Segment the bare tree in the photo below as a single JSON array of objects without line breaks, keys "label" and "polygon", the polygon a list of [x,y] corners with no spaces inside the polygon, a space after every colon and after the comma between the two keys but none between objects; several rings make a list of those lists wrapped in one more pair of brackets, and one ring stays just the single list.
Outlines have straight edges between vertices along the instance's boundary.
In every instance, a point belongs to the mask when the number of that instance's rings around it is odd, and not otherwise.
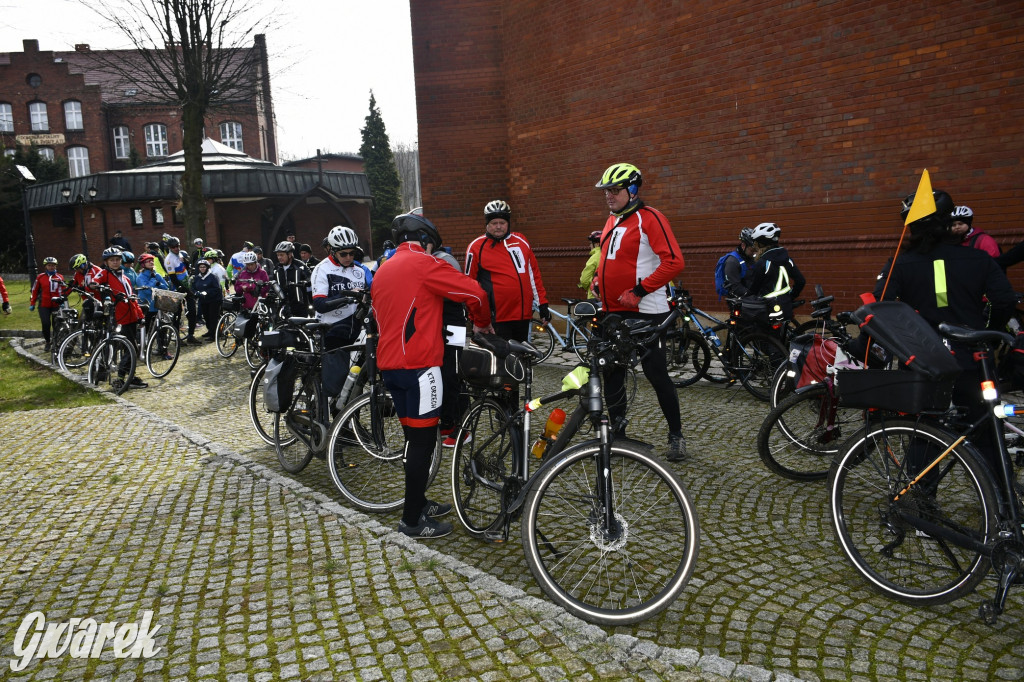
[{"label": "bare tree", "polygon": [[97,67],[139,90],[139,96],[159,104],[171,104],[180,108],[183,131],[184,171],[181,180],[181,197],[186,239],[205,238],[206,205],[202,193],[202,149],[204,121],[208,111],[244,100],[261,87],[261,53],[251,47],[268,19],[253,19],[255,0],[125,0],[101,3],[82,1],[118,29],[132,42],[134,59],[124,59],[124,52],[94,52]]},{"label": "bare tree", "polygon": [[397,142],[392,144],[392,149],[395,165],[399,176],[400,184],[401,205],[403,210],[408,211],[414,208],[421,206],[418,149],[416,143]]}]

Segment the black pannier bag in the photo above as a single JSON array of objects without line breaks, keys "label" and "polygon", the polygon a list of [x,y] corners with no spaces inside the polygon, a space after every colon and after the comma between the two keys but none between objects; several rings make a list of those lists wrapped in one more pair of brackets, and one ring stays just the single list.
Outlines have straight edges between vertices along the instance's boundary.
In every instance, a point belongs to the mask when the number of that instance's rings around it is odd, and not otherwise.
[{"label": "black pannier bag", "polygon": [[296,360],[290,355],[286,355],[282,358],[273,358],[268,362],[263,379],[264,401],[267,409],[271,412],[279,413],[287,411],[290,407],[292,402],[296,373]]}]

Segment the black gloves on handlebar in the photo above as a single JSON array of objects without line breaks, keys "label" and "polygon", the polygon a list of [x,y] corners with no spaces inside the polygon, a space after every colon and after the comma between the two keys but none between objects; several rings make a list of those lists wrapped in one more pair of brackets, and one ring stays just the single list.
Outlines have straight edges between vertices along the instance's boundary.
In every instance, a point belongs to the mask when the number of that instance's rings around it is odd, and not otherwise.
[{"label": "black gloves on handlebar", "polygon": [[542,320],[549,321],[551,320],[551,316],[549,310],[548,304],[543,303],[538,306],[539,308],[539,313]]}]

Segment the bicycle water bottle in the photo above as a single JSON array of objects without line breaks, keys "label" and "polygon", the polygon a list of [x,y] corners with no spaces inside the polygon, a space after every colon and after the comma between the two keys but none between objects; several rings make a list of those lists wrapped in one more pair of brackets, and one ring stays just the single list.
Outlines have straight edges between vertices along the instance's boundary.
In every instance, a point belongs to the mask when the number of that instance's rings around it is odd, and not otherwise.
[{"label": "bicycle water bottle", "polygon": [[361,370],[361,368],[357,365],[353,365],[350,369],[342,389],[337,399],[336,404],[339,409],[343,407],[347,401],[348,397],[357,378]]},{"label": "bicycle water bottle", "polygon": [[542,458],[550,442],[553,441],[564,424],[566,417],[565,411],[560,408],[555,408],[551,413],[548,419],[542,436],[533,446],[531,452],[538,459]]},{"label": "bicycle water bottle", "polygon": [[710,332],[710,337],[715,347],[721,347],[722,343],[720,337],[713,331]]}]

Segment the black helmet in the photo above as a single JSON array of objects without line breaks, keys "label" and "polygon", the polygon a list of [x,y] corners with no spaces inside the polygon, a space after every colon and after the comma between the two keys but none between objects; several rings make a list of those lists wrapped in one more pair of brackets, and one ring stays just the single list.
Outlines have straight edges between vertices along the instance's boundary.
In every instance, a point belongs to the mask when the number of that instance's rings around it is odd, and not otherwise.
[{"label": "black helmet", "polygon": [[[912,234],[921,234],[934,230],[945,230],[952,224],[952,213],[955,207],[954,202],[949,194],[941,190],[933,190],[933,198],[936,208],[935,212],[918,219],[908,225]],[[903,199],[900,217],[905,222],[914,202],[916,193],[912,193]]]},{"label": "black helmet", "polygon": [[395,247],[395,243],[390,240],[385,240],[383,244],[383,249],[386,250],[394,249]]},{"label": "black helmet", "polygon": [[442,242],[439,231],[430,220],[422,216],[411,214],[402,214],[394,218],[392,225],[392,235],[394,242],[400,244],[407,241],[417,241],[425,245],[425,241],[434,244],[435,250],[441,246]]},{"label": "black helmet", "polygon": [[590,242],[595,243],[595,244],[599,242],[601,237],[602,231],[600,230],[595,230],[590,233],[588,238]]},{"label": "black helmet", "polygon": [[179,247],[180,243],[179,239],[175,237],[171,237],[165,241],[169,249],[170,248]]},{"label": "black helmet", "polygon": [[753,229],[748,227],[740,230],[739,237],[739,241],[749,246],[754,245]]}]

